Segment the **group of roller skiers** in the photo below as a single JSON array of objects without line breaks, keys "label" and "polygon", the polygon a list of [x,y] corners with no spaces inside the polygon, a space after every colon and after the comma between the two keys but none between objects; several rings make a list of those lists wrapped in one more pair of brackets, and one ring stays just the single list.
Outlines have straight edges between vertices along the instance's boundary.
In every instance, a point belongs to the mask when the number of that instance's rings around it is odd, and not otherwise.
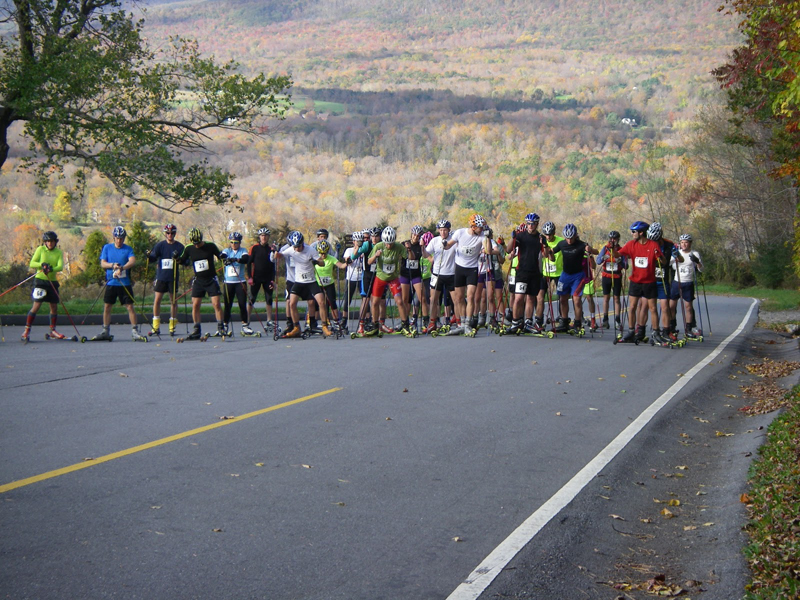
[{"label": "group of roller skiers", "polygon": [[[282,247],[270,242],[271,231],[264,226],[257,231],[257,242],[248,250],[242,247],[243,235],[232,231],[227,249],[206,241],[198,228],[189,229],[186,246],[176,240],[177,227],[169,223],[163,227],[164,238],[142,257],[155,266],[153,318],[149,335],[161,336],[161,302],[166,293],[170,300],[169,335],[177,335],[179,267],[191,267],[192,330],[186,340],[233,336],[231,321],[234,299],[238,305],[243,336],[261,335],[250,326],[254,312],[264,329],[288,338],[347,333],[350,305],[360,297],[358,324],[351,338],[397,333],[412,337],[421,333],[474,336],[482,326],[500,334],[551,337],[555,333],[584,334],[586,325],[593,331],[610,328],[610,310],[614,316],[615,343],[638,343],[645,339],[649,313],[652,342],[661,345],[678,344],[677,307],[682,301],[687,338],[702,339],[693,308],[697,277],[703,266],[698,253],[692,250],[692,235],[682,234],[677,245],[664,237],[660,223],[635,222],[630,226],[631,240],[621,246],[619,231],[611,231],[604,246],[597,248],[580,239],[576,226],[568,223],[558,237],[555,224],[547,220],[539,231],[540,216],[531,212],[510,235],[510,242],[495,237],[482,215],[472,214],[466,227],[454,230],[446,218],[437,223],[437,236],[415,224],[408,239],[399,243],[394,227],[374,228],[353,232],[351,244],[340,258],[325,229],[318,230],[314,242],[308,245],[301,231],[291,231]],[[106,272],[102,332],[90,339],[110,342],[111,309],[117,301],[127,308],[135,342],[149,339],[138,328],[130,269],[137,263],[123,226],[113,228],[113,241],[103,247],[98,260]],[[50,304],[50,339],[68,339],[56,330],[59,299],[56,275],[64,266],[56,232],[47,231],[29,266],[35,270],[32,306],[21,338],[27,342],[35,316],[43,303]],[[276,266],[282,258],[285,263],[286,328],[281,331],[276,322]],[[216,332],[202,335],[200,309],[204,296],[210,297],[216,319]],[[397,307],[399,327],[387,326],[387,291]],[[338,273],[333,269],[345,269],[346,288],[341,312],[337,302]],[[594,305],[596,274],[600,276],[603,297],[602,320]],[[267,318],[263,322],[254,306],[263,289]],[[623,298],[627,278],[629,331],[624,332]],[[304,332],[297,304],[307,302]],[[588,300],[589,317],[584,320],[583,298]],[[222,286],[219,279],[217,261],[222,269]]]}]

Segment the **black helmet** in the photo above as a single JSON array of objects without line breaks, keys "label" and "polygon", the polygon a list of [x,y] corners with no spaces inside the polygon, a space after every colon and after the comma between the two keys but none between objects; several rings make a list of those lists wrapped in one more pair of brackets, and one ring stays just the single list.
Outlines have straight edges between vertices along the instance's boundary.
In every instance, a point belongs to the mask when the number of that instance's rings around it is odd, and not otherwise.
[{"label": "black helmet", "polygon": [[327,229],[323,228],[321,228],[316,231],[316,236],[325,235],[323,236],[329,237],[329,233]]},{"label": "black helmet", "polygon": [[57,235],[54,231],[45,231],[42,237],[43,242],[52,241],[56,242],[57,243],[59,241]]},{"label": "black helmet", "polygon": [[620,232],[615,230],[611,230],[608,235],[609,239],[615,239],[619,240],[621,236]]}]

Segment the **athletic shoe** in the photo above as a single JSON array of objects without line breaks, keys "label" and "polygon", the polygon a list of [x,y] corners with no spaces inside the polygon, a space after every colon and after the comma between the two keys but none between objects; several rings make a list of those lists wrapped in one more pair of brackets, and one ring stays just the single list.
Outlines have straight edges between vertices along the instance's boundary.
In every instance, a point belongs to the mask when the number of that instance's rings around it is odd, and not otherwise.
[{"label": "athletic shoe", "polygon": [[67,336],[64,335],[60,333],[53,329],[51,329],[49,335],[50,337],[56,339],[66,339]]},{"label": "athletic shoe", "polygon": [[247,324],[246,324],[242,326],[241,331],[243,335],[252,335],[255,333],[253,329]]}]

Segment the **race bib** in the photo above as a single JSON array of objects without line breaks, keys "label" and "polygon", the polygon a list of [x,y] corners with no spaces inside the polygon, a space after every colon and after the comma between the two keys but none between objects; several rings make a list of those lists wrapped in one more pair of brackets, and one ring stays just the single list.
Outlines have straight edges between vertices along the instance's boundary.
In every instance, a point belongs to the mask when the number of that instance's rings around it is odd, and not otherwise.
[{"label": "race bib", "polygon": [[619,270],[619,265],[615,263],[611,262],[607,263],[606,264],[606,271],[612,273],[618,272]]},{"label": "race bib", "polygon": [[508,283],[510,286],[515,284],[515,275],[509,275],[508,279]]},{"label": "race bib", "polygon": [[226,277],[236,279],[234,278],[238,278],[239,274],[235,266],[231,265],[227,265],[225,270],[226,274]]},{"label": "race bib", "polygon": [[304,272],[299,274],[299,275],[301,282],[307,282],[311,281],[312,277],[309,273]]},{"label": "race bib", "polygon": [[679,269],[680,274],[682,279],[688,279],[692,274],[692,268],[688,266],[684,266],[682,265]]},{"label": "race bib", "polygon": [[34,300],[41,300],[46,297],[47,293],[47,290],[43,288],[39,287],[35,287],[32,292],[32,296]]},{"label": "race bib", "polygon": [[119,274],[115,275],[115,278],[122,279],[128,277],[128,271],[126,270],[121,270],[117,272]]},{"label": "race bib", "polygon": [[173,263],[174,263],[173,259],[162,259],[161,262],[161,268],[164,270],[169,270],[173,269]]},{"label": "race bib", "polygon": [[419,261],[417,260],[406,260],[406,265],[409,270],[418,270],[419,268]]},{"label": "race bib", "polygon": [[556,289],[558,293],[563,292],[564,288],[563,286],[563,282],[559,281]]},{"label": "race bib", "polygon": [[661,267],[656,267],[655,271],[655,275],[657,279],[662,279],[664,276],[664,269]]},{"label": "race bib", "polygon": [[389,274],[393,273],[395,270],[395,265],[393,264],[384,264],[383,269],[384,273]]},{"label": "race bib", "polygon": [[523,282],[520,282],[515,284],[515,293],[520,294],[525,294],[527,291],[528,284]]},{"label": "race bib", "polygon": [[377,269],[377,262],[370,265],[370,272],[375,273]]},{"label": "race bib", "polygon": [[463,248],[459,247],[459,251],[462,255],[467,256],[474,254],[476,248],[472,247],[467,247]]},{"label": "race bib", "polygon": [[430,287],[434,289],[438,280],[438,275],[432,275],[430,279]]},{"label": "race bib", "polygon": [[202,259],[204,260],[199,260],[194,262],[194,268],[195,272],[200,272],[205,271],[209,269],[209,263],[207,259]]},{"label": "race bib", "polygon": [[647,268],[649,263],[648,258],[646,257],[636,257],[634,261],[634,265],[638,268]]},{"label": "race bib", "polygon": [[332,277],[328,276],[322,276],[324,277],[320,277],[320,281],[323,286],[331,285],[332,281]]},{"label": "race bib", "polygon": [[557,270],[557,266],[556,264],[551,262],[547,262],[546,264],[545,262],[545,272],[548,273],[555,273]]}]

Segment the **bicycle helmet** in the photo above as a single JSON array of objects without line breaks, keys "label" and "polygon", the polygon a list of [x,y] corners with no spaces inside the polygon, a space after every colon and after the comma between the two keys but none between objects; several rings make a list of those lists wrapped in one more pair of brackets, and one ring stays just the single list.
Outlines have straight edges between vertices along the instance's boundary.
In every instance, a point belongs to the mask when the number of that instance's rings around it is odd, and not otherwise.
[{"label": "bicycle helmet", "polygon": [[433,238],[433,234],[429,231],[425,231],[422,235],[421,238],[421,242],[423,246],[427,246]]},{"label": "bicycle helmet", "polygon": [[304,238],[301,232],[297,231],[292,231],[287,238],[290,245],[294,247],[298,247],[303,244]]},{"label": "bicycle helmet", "polygon": [[177,232],[177,228],[174,224],[170,223],[169,224],[165,224],[163,228],[163,232],[165,235],[170,233],[174,234]]},{"label": "bicycle helmet", "polygon": [[381,236],[381,232],[382,232],[381,228],[377,227],[374,227],[370,229],[370,235],[373,237],[377,237]]},{"label": "bicycle helmet", "polygon": [[330,246],[328,242],[326,242],[328,241],[323,239],[318,242],[316,247],[319,254],[326,254],[330,251]]},{"label": "bicycle helmet", "polygon": [[630,227],[630,231],[632,232],[637,231],[642,232],[640,231],[645,231],[647,230],[649,226],[646,222],[640,221],[635,221]]},{"label": "bicycle helmet", "polygon": [[324,235],[326,238],[330,235],[329,234],[328,230],[324,228],[321,228],[316,231],[316,236]]},{"label": "bicycle helmet", "polygon": [[679,239],[679,241],[687,241],[691,242],[693,239],[691,235],[687,233],[686,234],[682,234]]},{"label": "bicycle helmet", "polygon": [[113,228],[112,234],[114,238],[122,238],[122,239],[126,238],[127,234],[124,228],[124,227],[118,225]]},{"label": "bicycle helmet", "polygon": [[419,236],[423,233],[424,229],[420,225],[416,225],[411,228],[411,235],[415,235]]},{"label": "bicycle helmet", "polygon": [[569,239],[574,238],[577,234],[577,229],[574,224],[568,223],[563,230],[563,234],[564,238]]},{"label": "bicycle helmet", "polygon": [[542,225],[542,233],[546,235],[551,235],[555,233],[555,229],[556,229],[554,224],[552,221],[548,221]]},{"label": "bicycle helmet", "polygon": [[529,224],[537,223],[541,220],[538,214],[534,213],[530,213],[525,216],[525,222],[526,224],[531,223]]},{"label": "bicycle helmet", "polygon": [[258,236],[265,235],[270,235],[271,233],[270,229],[266,227],[261,227],[263,228],[258,229],[257,234]]},{"label": "bicycle helmet", "polygon": [[470,227],[475,227],[482,228],[486,225],[486,221],[481,215],[476,213],[470,216],[469,223]]},{"label": "bicycle helmet", "polygon": [[203,234],[198,228],[194,227],[189,230],[188,234],[188,238],[190,242],[194,244],[203,241]]},{"label": "bicycle helmet", "polygon": [[386,227],[381,234],[381,240],[385,243],[391,243],[395,242],[396,238],[396,232],[394,228],[390,227]]},{"label": "bicycle helmet", "polygon": [[613,230],[609,232],[608,236],[609,240],[615,240],[613,239],[619,240],[621,236],[620,232],[615,230]]},{"label": "bicycle helmet", "polygon": [[451,224],[449,220],[443,219],[437,222],[437,229],[445,228],[449,229],[451,228]]},{"label": "bicycle helmet", "polygon": [[647,237],[649,240],[656,241],[660,240],[662,237],[662,228],[660,222],[654,222],[648,227],[647,232]]},{"label": "bicycle helmet", "polygon": [[46,231],[45,233],[44,231],[42,238],[43,242],[52,241],[57,243],[58,239],[57,234],[53,231]]},{"label": "bicycle helmet", "polygon": [[241,243],[242,239],[242,234],[238,232],[233,232],[229,234],[228,239],[229,241]]},{"label": "bicycle helmet", "polygon": [[357,231],[352,233],[352,240],[359,243],[363,242],[363,234],[361,231]]}]

